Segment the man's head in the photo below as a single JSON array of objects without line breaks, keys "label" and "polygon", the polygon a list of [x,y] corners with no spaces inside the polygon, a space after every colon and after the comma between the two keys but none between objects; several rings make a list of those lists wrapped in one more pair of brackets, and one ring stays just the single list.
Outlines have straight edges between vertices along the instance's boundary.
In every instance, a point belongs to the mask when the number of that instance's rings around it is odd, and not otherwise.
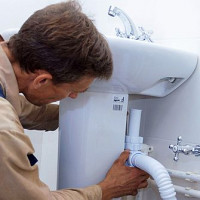
[{"label": "man's head", "polygon": [[48,6],[45,8],[34,13],[23,25],[17,34],[14,35],[9,41],[8,46],[16,60],[18,61],[22,70],[28,74],[44,71],[50,74],[52,83],[56,85],[61,84],[66,84],[76,83],[83,79],[83,77],[103,79],[109,79],[112,73],[112,58],[110,50],[106,41],[102,35],[98,31],[90,19],[86,15],[82,13],[79,4],[75,1],[68,1],[70,2],[56,4]]}]

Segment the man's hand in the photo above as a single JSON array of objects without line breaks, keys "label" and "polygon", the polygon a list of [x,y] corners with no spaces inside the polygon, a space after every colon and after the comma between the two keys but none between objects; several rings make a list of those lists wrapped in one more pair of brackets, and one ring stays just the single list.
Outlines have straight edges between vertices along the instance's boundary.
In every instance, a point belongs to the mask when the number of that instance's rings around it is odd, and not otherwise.
[{"label": "man's hand", "polygon": [[148,185],[147,180],[150,176],[145,172],[135,167],[131,167],[125,166],[125,163],[129,156],[129,151],[125,151],[123,152],[122,152],[119,158],[115,161],[110,169],[107,174],[105,179],[101,182],[99,184],[102,190],[102,200],[108,200],[110,199],[128,195],[133,195],[134,197],[137,193],[137,189],[145,188]]}]

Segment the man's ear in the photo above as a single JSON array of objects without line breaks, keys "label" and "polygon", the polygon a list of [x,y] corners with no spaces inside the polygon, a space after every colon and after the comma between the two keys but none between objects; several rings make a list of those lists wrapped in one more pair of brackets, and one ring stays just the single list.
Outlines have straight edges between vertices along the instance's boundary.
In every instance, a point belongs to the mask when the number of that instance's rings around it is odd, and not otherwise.
[{"label": "man's ear", "polygon": [[33,87],[36,89],[46,86],[48,86],[51,82],[52,84],[52,75],[48,73],[41,73],[43,74],[38,74],[33,81]]}]

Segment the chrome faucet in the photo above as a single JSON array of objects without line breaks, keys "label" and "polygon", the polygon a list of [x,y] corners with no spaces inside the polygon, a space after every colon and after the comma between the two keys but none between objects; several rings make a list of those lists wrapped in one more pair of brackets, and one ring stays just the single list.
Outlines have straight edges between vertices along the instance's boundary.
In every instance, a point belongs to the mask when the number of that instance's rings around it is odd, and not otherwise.
[{"label": "chrome faucet", "polygon": [[143,27],[139,27],[137,28],[130,18],[129,17],[129,16],[125,14],[125,12],[120,9],[119,8],[110,6],[108,11],[108,15],[112,16],[113,17],[118,16],[122,21],[125,28],[125,32],[122,32],[119,28],[115,28],[116,32],[116,35],[119,37],[132,39],[139,40],[145,40],[151,42],[153,42],[151,38],[150,37],[153,32],[151,31],[145,31]]},{"label": "chrome faucet", "polygon": [[182,153],[186,155],[193,154],[196,156],[200,156],[200,145],[193,146],[187,145],[189,144],[183,145],[181,145],[182,139],[182,138],[180,135],[177,139],[177,144],[175,145],[170,144],[169,147],[175,154],[174,159],[176,161],[178,161],[179,157],[179,153]]}]

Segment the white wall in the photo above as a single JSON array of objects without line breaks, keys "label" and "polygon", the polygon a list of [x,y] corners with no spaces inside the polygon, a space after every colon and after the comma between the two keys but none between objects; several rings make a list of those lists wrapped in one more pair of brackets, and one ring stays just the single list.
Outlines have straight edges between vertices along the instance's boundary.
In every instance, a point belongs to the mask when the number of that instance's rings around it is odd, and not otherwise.
[{"label": "white wall", "polygon": [[57,0],[36,0],[32,1],[20,0],[2,0],[0,1],[1,5],[1,22],[0,31],[10,28],[20,27],[25,20],[35,11],[42,8],[47,5],[53,3],[60,2]]},{"label": "white wall", "polygon": [[[160,99],[147,99],[139,100],[131,95],[130,107],[139,108],[143,109],[141,135],[143,135],[146,143],[154,146],[154,151],[151,155],[168,167],[188,171],[200,172],[200,157],[188,156],[180,155],[180,159],[176,164],[173,160],[173,153],[167,148],[170,143],[175,144],[177,136],[181,135],[183,138],[183,143],[200,144],[200,70],[199,65],[193,76],[181,87],[167,97]],[[106,35],[115,35],[114,27],[119,27],[123,30],[121,21],[117,18],[113,18],[107,15],[108,9],[110,5],[117,6],[126,12],[132,19],[137,26],[142,26],[148,30],[155,31],[152,37],[155,42],[164,44],[164,45],[187,50],[200,54],[200,1],[198,0],[117,0],[81,0],[84,12],[93,18],[99,30]],[[42,7],[45,5],[60,1],[52,0],[41,1],[37,0],[32,1],[20,0],[1,0],[1,18],[6,20],[1,21],[0,31],[8,28],[19,27],[33,11]],[[36,139],[35,133],[31,133],[30,135],[36,148],[36,152],[43,163],[43,151],[44,138],[47,142],[51,140],[50,137],[46,138],[43,133]],[[57,148],[57,139],[46,145],[46,152],[50,152],[44,159],[52,160],[49,155]],[[151,190],[148,194],[148,198],[144,198],[144,200],[151,199],[159,199]],[[199,189],[199,186],[188,182],[181,182],[182,185],[193,186]],[[178,199],[184,200],[189,199],[179,194]],[[48,148],[55,145],[55,149]],[[51,182],[46,178],[46,182]],[[56,172],[56,166],[54,171]],[[56,185],[54,183],[52,187]]]}]

